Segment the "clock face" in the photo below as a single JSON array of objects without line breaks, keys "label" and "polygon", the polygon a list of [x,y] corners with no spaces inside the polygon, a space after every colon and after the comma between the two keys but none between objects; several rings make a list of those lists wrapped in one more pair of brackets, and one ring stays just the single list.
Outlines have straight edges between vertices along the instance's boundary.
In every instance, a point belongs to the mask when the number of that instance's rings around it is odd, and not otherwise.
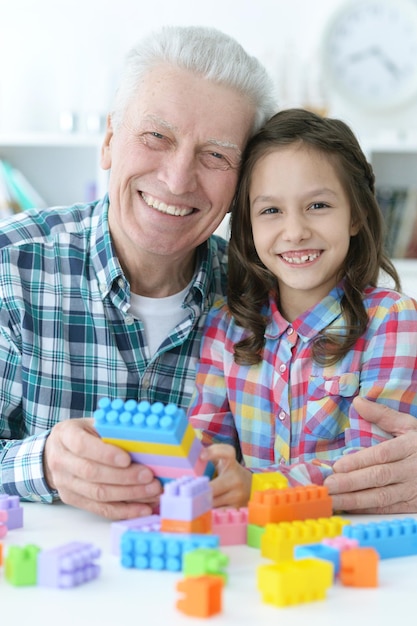
[{"label": "clock face", "polygon": [[323,44],[324,78],[326,82],[346,99],[363,107],[371,109],[384,109],[404,103],[413,96],[417,96],[417,5],[407,0],[362,0],[350,2],[343,6],[330,21],[324,35]]}]

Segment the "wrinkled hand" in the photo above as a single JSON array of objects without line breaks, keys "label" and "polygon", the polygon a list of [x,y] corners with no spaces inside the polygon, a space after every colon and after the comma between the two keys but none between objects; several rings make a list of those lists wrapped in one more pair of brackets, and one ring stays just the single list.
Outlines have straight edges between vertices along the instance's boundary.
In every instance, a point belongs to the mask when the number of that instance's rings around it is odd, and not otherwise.
[{"label": "wrinkled hand", "polygon": [[110,519],[124,519],[149,515],[157,501],[162,489],[161,485],[149,469],[142,465],[132,462],[128,453],[120,448],[103,442],[93,427],[93,420],[88,418],[64,420],[54,426],[46,441],[44,452],[44,465],[45,479],[50,487],[57,490],[62,501],[73,506],[87,510]]},{"label": "wrinkled hand", "polygon": [[247,506],[249,500],[251,488],[252,476],[251,472],[237,462],[235,450],[232,445],[224,444],[213,444],[204,449],[201,454],[202,459],[213,462],[216,468],[217,475],[211,482],[213,497],[213,507],[240,507]]},{"label": "wrinkled hand", "polygon": [[349,512],[376,514],[417,513],[417,418],[396,411],[386,406],[358,397],[353,402],[357,411],[364,419],[377,425],[395,438],[341,458],[333,466],[334,474],[326,479],[324,483],[333,497],[333,509]]}]

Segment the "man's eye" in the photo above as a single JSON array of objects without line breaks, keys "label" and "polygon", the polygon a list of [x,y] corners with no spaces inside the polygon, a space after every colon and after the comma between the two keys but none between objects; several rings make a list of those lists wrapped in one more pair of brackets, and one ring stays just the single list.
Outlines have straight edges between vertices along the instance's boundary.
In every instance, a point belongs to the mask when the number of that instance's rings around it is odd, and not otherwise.
[{"label": "man's eye", "polygon": [[227,170],[233,167],[229,161],[223,154],[216,152],[203,152],[200,157],[203,164],[209,169]]},{"label": "man's eye", "polygon": [[154,137],[158,139],[163,139],[164,137],[163,135],[155,131],[153,131],[152,130],[151,135]]}]

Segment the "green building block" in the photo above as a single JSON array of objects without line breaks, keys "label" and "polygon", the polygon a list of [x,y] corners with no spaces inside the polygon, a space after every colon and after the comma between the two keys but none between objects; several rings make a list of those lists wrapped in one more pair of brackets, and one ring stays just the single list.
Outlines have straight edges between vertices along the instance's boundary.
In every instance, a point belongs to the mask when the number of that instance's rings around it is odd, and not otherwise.
[{"label": "green building block", "polygon": [[28,586],[37,584],[37,561],[40,548],[35,545],[29,544],[23,547],[15,546],[10,546],[5,561],[5,577],[8,582],[16,586]]},{"label": "green building block", "polygon": [[227,581],[227,575],[224,569],[229,564],[229,557],[217,549],[211,548],[200,548],[185,553],[183,557],[183,565],[182,570],[185,576],[194,577],[207,575],[220,576],[226,584]]},{"label": "green building block", "polygon": [[261,549],[261,540],[262,536],[265,531],[265,527],[258,526],[253,524],[248,524],[247,529],[247,546]]}]

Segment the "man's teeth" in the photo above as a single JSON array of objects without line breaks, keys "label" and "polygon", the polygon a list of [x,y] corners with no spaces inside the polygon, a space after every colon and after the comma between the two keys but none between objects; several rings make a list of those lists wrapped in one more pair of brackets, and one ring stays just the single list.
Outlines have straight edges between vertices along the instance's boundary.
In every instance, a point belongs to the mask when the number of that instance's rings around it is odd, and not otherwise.
[{"label": "man's teeth", "polygon": [[318,253],[307,254],[300,256],[287,256],[284,254],[281,255],[284,260],[289,263],[297,264],[301,264],[310,261],[310,262],[314,260],[320,256],[320,252],[316,252]]},{"label": "man's teeth", "polygon": [[145,202],[148,206],[152,207],[163,213],[175,216],[185,216],[190,214],[193,212],[193,208],[182,208],[172,205],[168,205],[146,194],[142,193],[142,197]]}]

